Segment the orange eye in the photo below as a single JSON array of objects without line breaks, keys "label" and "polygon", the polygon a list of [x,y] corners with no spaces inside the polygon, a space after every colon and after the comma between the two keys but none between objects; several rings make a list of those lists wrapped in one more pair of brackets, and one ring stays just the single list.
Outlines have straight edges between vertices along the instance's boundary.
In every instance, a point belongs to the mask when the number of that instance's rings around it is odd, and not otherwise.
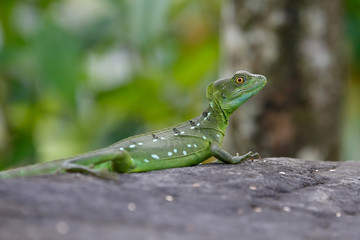
[{"label": "orange eye", "polygon": [[242,77],[237,77],[236,79],[237,83],[241,83],[240,84],[244,82],[244,78]]}]

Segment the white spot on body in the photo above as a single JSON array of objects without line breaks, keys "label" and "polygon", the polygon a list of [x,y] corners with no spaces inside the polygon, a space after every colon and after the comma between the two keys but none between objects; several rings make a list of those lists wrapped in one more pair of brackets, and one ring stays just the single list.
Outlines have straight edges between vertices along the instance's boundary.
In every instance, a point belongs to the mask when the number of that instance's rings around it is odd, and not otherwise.
[{"label": "white spot on body", "polygon": [[155,159],[159,159],[159,156],[155,154],[150,155]]},{"label": "white spot on body", "polygon": [[197,145],[195,144],[192,145],[196,148],[197,148]]},{"label": "white spot on body", "polygon": [[176,148],[172,151],[175,153],[177,153],[177,149]]},{"label": "white spot on body", "polygon": [[119,148],[120,151],[124,151],[124,148],[122,147]]},{"label": "white spot on body", "polygon": [[193,126],[189,129],[195,129],[195,126]]},{"label": "white spot on body", "polygon": [[200,123],[197,123],[196,126],[200,126]]},{"label": "white spot on body", "polygon": [[185,151],[183,151],[183,155],[186,155],[188,153]]},{"label": "white spot on body", "polygon": [[220,138],[220,135],[219,134],[215,135],[219,138]]},{"label": "white spot on body", "polygon": [[201,137],[205,140],[206,140],[206,137],[205,136]]},{"label": "white spot on body", "polygon": [[131,144],[133,145],[129,145],[129,148],[135,148],[135,144]]},{"label": "white spot on body", "polygon": [[168,152],[168,156],[172,156],[174,154],[172,152]]},{"label": "white spot on body", "polygon": [[153,139],[153,142],[157,142],[158,140],[157,139]]},{"label": "white spot on body", "polygon": [[160,138],[161,140],[165,140],[165,138],[163,137]]},{"label": "white spot on body", "polygon": [[187,144],[187,145],[189,148],[193,145],[190,144]]},{"label": "white spot on body", "polygon": [[138,145],[140,145],[140,146],[144,144],[141,142],[139,142]]},{"label": "white spot on body", "polygon": [[182,131],[181,130],[180,134],[184,134],[186,132]]},{"label": "white spot on body", "polygon": [[144,161],[148,163],[150,161],[148,159],[144,159]]},{"label": "white spot on body", "polygon": [[279,172],[279,174],[285,175],[285,172],[281,172],[283,171]]}]

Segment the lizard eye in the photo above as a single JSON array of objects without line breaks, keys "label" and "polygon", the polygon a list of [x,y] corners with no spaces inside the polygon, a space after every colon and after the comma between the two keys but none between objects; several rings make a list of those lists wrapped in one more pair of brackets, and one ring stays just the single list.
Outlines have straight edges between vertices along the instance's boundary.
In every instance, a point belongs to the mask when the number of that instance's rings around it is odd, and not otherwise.
[{"label": "lizard eye", "polygon": [[237,77],[236,80],[236,82],[241,84],[242,83],[246,80],[242,77]]}]

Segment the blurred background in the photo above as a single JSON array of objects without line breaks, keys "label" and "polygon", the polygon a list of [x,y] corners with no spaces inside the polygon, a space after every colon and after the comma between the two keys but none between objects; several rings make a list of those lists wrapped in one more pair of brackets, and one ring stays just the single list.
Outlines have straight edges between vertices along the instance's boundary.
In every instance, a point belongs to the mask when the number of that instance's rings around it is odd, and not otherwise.
[{"label": "blurred background", "polygon": [[104,147],[128,136],[169,126],[189,119],[200,113],[206,105],[205,89],[209,83],[219,78],[229,77],[235,71],[241,69],[265,75],[268,79],[268,85],[256,96],[233,115],[224,144],[225,149],[233,153],[251,150],[260,152],[263,157],[287,156],[315,160],[360,160],[360,2],[356,0],[337,1],[283,0],[230,0],[226,1],[212,0],[201,1],[179,0],[41,0],[23,1],[1,0],[0,5],[0,169],[13,167],[65,157]]}]

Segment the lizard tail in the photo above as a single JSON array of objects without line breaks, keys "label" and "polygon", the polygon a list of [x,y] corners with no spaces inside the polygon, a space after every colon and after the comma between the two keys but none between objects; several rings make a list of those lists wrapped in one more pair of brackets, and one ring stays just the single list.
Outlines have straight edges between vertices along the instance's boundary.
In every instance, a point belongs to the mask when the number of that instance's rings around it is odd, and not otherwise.
[{"label": "lizard tail", "polygon": [[57,172],[59,166],[60,165],[55,162],[51,162],[38,164],[12,169],[0,172],[0,179],[15,178],[29,176],[39,175],[55,173]]},{"label": "lizard tail", "polygon": [[50,162],[40,163],[32,165],[8,170],[0,172],[0,179],[14,178],[31,176],[49,174],[53,174],[59,172],[67,172],[66,166],[68,162],[78,167],[69,167],[74,171],[95,173],[85,167],[92,165],[96,165],[101,166],[104,162],[107,167],[109,162],[116,157],[122,157],[118,153],[114,153],[110,150],[99,150],[91,152],[87,153],[78,155],[73,157],[60,159],[51,161]]}]

